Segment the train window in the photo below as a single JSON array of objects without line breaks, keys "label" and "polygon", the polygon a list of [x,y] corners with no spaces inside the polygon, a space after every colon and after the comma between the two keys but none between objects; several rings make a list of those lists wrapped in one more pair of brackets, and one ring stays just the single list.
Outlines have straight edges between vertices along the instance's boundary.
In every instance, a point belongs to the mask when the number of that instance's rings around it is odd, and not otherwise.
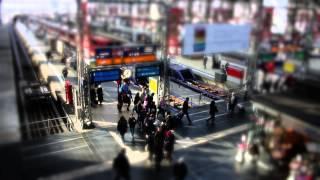
[{"label": "train window", "polygon": [[194,77],[192,73],[189,69],[185,69],[180,71],[182,75],[185,80],[194,80]]},{"label": "train window", "polygon": [[174,70],[170,70],[170,76],[176,79],[181,80],[182,80],[178,73]]}]

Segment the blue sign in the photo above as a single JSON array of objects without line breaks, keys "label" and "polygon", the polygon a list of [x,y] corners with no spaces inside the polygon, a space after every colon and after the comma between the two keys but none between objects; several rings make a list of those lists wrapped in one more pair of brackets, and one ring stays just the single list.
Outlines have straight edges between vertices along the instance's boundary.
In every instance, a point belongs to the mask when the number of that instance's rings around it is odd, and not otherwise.
[{"label": "blue sign", "polygon": [[91,72],[91,82],[94,83],[98,83],[110,81],[113,81],[121,79],[121,70],[119,69],[114,69],[110,70],[106,70],[96,71]]},{"label": "blue sign", "polygon": [[160,65],[159,64],[155,65],[147,66],[136,67],[136,71],[135,74],[137,78],[142,77],[161,76],[160,75]]}]

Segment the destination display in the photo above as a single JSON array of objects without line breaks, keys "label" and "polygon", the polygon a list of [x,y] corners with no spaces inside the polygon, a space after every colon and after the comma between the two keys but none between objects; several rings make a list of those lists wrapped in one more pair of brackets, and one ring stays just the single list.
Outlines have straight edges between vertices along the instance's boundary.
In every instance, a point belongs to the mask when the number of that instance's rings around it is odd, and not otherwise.
[{"label": "destination display", "polygon": [[96,49],[96,66],[118,65],[123,64],[130,64],[148,62],[153,62],[157,60],[156,57],[156,46],[137,46],[133,47],[120,47],[106,48],[102,48]]},{"label": "destination display", "polygon": [[108,70],[94,71],[90,73],[91,77],[91,82],[94,83],[98,83],[110,81],[113,81],[121,79],[121,70],[119,69],[111,69],[113,70]]},{"label": "destination display", "polygon": [[161,72],[160,64],[155,64],[157,65],[144,66],[136,67],[135,76],[136,78],[145,77],[159,76]]}]

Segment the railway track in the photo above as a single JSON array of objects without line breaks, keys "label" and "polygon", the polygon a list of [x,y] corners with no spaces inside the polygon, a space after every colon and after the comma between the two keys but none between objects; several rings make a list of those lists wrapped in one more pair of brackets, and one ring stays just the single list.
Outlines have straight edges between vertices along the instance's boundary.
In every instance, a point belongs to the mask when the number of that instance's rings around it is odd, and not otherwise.
[{"label": "railway track", "polygon": [[16,78],[19,96],[18,101],[20,114],[21,124],[22,137],[27,140],[48,136],[54,134],[62,133],[72,131],[73,126],[68,119],[67,114],[63,111],[63,107],[56,102],[47,86],[45,84],[41,84],[38,77],[37,72],[33,66],[30,58],[25,47],[24,47],[15,30],[14,25],[10,26],[10,35],[12,47],[11,46],[15,67]]}]

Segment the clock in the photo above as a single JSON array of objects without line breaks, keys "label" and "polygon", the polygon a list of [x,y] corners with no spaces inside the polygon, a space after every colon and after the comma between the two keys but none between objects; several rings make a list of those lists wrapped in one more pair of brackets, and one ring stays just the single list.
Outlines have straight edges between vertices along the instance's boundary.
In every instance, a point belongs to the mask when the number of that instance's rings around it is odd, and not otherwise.
[{"label": "clock", "polygon": [[132,71],[129,69],[125,69],[122,74],[122,78],[125,79],[131,78],[132,74]]}]

